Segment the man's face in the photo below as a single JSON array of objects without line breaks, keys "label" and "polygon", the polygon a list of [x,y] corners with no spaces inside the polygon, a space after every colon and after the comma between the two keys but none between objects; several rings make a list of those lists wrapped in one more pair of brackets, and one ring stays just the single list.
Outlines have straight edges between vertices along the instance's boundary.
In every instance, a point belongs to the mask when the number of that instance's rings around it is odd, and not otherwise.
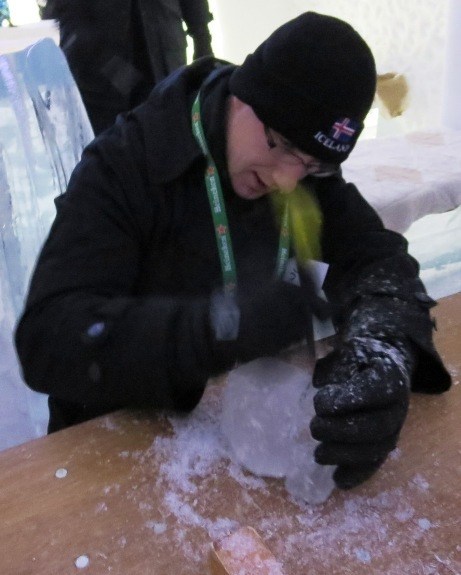
[{"label": "man's face", "polygon": [[233,188],[237,195],[245,199],[256,199],[275,190],[288,192],[294,189],[299,181],[312,172],[311,167],[318,165],[318,161],[311,156],[293,149],[289,150],[286,143],[280,135],[265,127],[255,114],[252,108],[234,96],[231,96],[230,100],[227,127],[227,159],[228,169]]}]

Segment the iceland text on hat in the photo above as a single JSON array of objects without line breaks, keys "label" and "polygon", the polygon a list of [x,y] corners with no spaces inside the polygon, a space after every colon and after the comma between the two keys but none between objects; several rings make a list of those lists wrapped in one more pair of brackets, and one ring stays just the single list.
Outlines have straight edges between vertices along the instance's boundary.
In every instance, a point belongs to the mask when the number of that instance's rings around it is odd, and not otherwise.
[{"label": "iceland text on hat", "polygon": [[318,141],[323,146],[340,153],[346,152],[350,149],[353,137],[354,137],[360,124],[349,118],[343,118],[334,122],[332,127],[328,136],[320,130],[314,135],[314,139]]}]

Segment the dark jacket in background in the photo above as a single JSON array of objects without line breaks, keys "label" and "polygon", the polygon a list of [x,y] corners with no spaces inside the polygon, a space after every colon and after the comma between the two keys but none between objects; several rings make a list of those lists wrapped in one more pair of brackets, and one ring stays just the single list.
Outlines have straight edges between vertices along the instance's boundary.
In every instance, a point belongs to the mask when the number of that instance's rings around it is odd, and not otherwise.
[{"label": "dark jacket in background", "polygon": [[[199,402],[208,378],[232,367],[218,351],[209,326],[209,295],[222,286],[221,268],[204,180],[205,159],[191,132],[190,109],[197,90],[215,68],[220,69],[217,78],[206,86],[202,101],[205,132],[222,179],[240,289],[273,279],[279,237],[268,196],[252,201],[240,199],[231,189],[225,171],[224,133],[228,75],[233,68],[209,58],[177,71],[154,89],[148,100],[91,143],[73,174],[67,192],[56,200],[57,216],[36,266],[24,314],[17,327],[16,343],[26,383],[35,390],[50,394],[50,432],[120,407],[135,406],[190,410]],[[330,266],[324,288],[340,314],[348,314],[365,294],[392,294],[407,302],[399,324],[402,334],[414,343],[416,360],[412,389],[435,392],[448,388],[450,379],[432,345],[432,327],[416,262],[407,254],[407,242],[400,234],[384,229],[382,222],[353,185],[339,178],[310,179],[324,216],[322,243],[324,259]]]},{"label": "dark jacket in background", "polygon": [[41,17],[58,20],[60,31],[60,45],[66,56],[69,66],[79,88],[96,135],[113,124],[118,113],[125,112],[144,101],[155,84],[179,67],[186,64],[186,33],[183,28],[183,21],[187,27],[187,33],[194,39],[195,57],[211,54],[211,39],[207,24],[213,19],[206,0],[48,0]]}]

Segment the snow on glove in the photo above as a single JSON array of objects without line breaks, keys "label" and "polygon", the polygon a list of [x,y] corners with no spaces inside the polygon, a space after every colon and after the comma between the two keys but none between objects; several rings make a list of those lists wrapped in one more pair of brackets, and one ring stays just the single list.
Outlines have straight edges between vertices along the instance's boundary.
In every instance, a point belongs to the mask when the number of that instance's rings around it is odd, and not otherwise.
[{"label": "snow on glove", "polygon": [[313,377],[313,385],[319,389],[314,398],[315,416],[311,423],[311,435],[322,443],[316,448],[315,457],[320,464],[338,465],[333,477],[338,487],[344,489],[352,488],[369,478],[385,460],[389,452],[394,449],[408,410],[410,391],[410,379],[413,360],[411,346],[406,340],[380,339],[364,336],[355,336],[343,341],[339,348],[317,362]]},{"label": "snow on glove", "polygon": [[302,341],[308,333],[313,314],[323,319],[329,315],[329,305],[318,296],[313,282],[306,270],[300,270],[300,286],[278,280],[265,285],[237,292],[236,297],[219,293],[212,297],[210,316],[213,331],[218,342],[233,341],[237,360],[244,362],[260,357],[275,355],[292,344]]}]

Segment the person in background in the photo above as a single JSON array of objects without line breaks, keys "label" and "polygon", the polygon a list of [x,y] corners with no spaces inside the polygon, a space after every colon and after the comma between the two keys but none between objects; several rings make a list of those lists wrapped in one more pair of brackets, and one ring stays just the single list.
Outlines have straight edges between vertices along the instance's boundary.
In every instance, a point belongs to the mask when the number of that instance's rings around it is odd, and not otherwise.
[{"label": "person in background", "polygon": [[207,55],[213,55],[208,24],[212,19],[207,0],[109,0],[48,0],[41,8],[41,18],[54,19],[59,23],[60,44],[79,89],[95,134],[99,133],[113,124],[117,114],[130,110],[145,100],[154,85],[178,68],[186,64],[186,34],[183,23],[187,26],[187,33],[193,39],[194,59]]},{"label": "person in background", "polygon": [[[239,67],[209,56],[180,69],[155,86],[145,103],[123,116],[86,148],[65,193],[56,200],[57,214],[34,271],[25,308],[16,328],[15,341],[25,380],[32,389],[49,394],[49,433],[125,406],[188,412],[199,403],[208,379],[255,358],[274,355],[305,339],[312,316],[325,313],[310,279],[298,235],[320,241],[322,259],[330,265],[323,285],[337,330],[335,351],[317,361],[312,379],[317,390],[311,432],[320,443],[314,455],[319,463],[337,465],[334,478],[339,488],[350,488],[370,478],[395,447],[408,410],[411,390],[438,394],[450,388],[450,377],[433,345],[430,309],[434,304],[419,278],[419,265],[408,253],[406,239],[387,229],[353,184],[344,182],[340,167],[355,147],[376,92],[376,68],[370,48],[348,23],[329,16],[307,12],[277,28]],[[285,280],[289,255],[297,259],[300,281],[293,284]],[[322,218],[321,231],[310,214],[315,204]]]}]

